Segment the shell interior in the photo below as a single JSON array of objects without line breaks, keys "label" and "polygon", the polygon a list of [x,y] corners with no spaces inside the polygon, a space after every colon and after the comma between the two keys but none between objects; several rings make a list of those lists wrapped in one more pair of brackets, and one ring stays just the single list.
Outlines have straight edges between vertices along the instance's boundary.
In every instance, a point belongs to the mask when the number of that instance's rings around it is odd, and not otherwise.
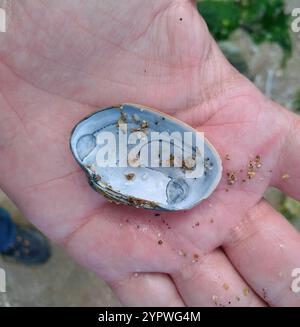
[{"label": "shell interior", "polygon": [[[204,173],[199,178],[186,178],[187,167],[175,167],[174,163],[167,167],[160,167],[163,152],[158,153],[157,168],[139,164],[135,156],[131,157],[137,166],[120,167],[118,153],[120,138],[120,133],[125,133],[122,128],[126,122],[128,136],[132,132],[142,139],[152,132],[177,132],[181,135],[185,132],[192,132],[194,138],[196,132],[193,128],[173,118],[156,111],[138,105],[124,104],[124,105],[107,108],[96,112],[78,123],[72,131],[70,142],[71,150],[75,158],[86,173],[93,188],[115,202],[151,209],[164,210],[182,210],[191,208],[211,194],[220,181],[222,170],[221,160],[217,152],[205,138],[203,160]],[[98,143],[98,136],[103,132],[109,132],[115,136],[115,151],[112,146],[110,150],[118,152],[112,154],[113,166],[99,167],[96,155],[109,144]],[[170,159],[174,157],[179,143],[173,142],[170,149]],[[151,158],[151,138],[143,141],[149,152],[149,158]],[[126,145],[129,153],[138,143]],[[191,152],[194,156],[198,148],[191,146]],[[160,151],[163,151],[163,145],[160,143]],[[128,162],[132,159],[129,155]]]}]

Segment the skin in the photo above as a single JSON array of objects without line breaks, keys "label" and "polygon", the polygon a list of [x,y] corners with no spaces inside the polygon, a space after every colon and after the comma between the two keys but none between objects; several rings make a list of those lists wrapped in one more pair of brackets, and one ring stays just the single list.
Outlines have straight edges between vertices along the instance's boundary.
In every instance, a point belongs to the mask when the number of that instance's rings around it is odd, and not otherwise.
[{"label": "skin", "polygon": [[[271,185],[300,200],[299,169],[300,124],[299,118],[268,99],[226,61],[209,32],[192,1],[167,0],[155,1],[130,0],[116,4],[112,1],[46,0],[10,1],[7,33],[0,33],[0,155],[0,186],[32,222],[53,240],[63,245],[74,258],[108,282],[122,303],[126,305],[205,306],[300,306],[300,293],[291,292],[292,270],[300,265],[300,236],[288,222],[262,199],[264,191]],[[99,108],[123,102],[140,103],[163,111],[190,124],[204,133],[219,152],[224,166],[223,178],[213,195],[191,210],[184,212],[162,213],[158,218],[154,212],[110,203],[90,188],[82,171],[71,156],[68,143],[71,129],[79,120]],[[262,165],[251,180],[247,179],[248,162],[260,154]],[[227,185],[227,171],[234,171],[238,180],[232,185]],[[287,173],[290,178],[281,178]]]}]

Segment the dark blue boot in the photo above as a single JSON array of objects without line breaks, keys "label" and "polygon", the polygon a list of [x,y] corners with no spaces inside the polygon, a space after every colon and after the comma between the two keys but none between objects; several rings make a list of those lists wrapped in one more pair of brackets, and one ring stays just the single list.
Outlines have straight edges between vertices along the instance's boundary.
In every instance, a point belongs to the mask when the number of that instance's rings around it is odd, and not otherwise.
[{"label": "dark blue boot", "polygon": [[19,226],[12,220],[8,212],[0,207],[0,252],[3,256],[8,258],[12,258],[16,261],[28,265],[35,265],[45,263],[49,259],[50,255],[50,247],[48,242],[44,236],[32,228]]}]

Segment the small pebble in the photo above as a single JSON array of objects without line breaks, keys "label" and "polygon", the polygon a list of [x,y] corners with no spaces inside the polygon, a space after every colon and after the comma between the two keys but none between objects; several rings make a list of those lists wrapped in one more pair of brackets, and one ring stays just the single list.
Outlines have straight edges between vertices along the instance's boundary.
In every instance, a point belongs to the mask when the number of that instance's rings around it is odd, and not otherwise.
[{"label": "small pebble", "polygon": [[262,165],[261,160],[261,156],[259,155],[257,155],[255,159],[256,168],[261,168]]},{"label": "small pebble", "polygon": [[141,126],[142,129],[144,129],[148,127],[148,122],[144,120],[143,120],[140,126]]},{"label": "small pebble", "polygon": [[198,262],[199,258],[199,255],[198,254],[194,254],[193,257],[192,263],[193,261],[193,263]]},{"label": "small pebble", "polygon": [[133,173],[127,173],[129,174],[125,174],[126,179],[129,181],[133,180],[135,178],[135,174]]},{"label": "small pebble", "polygon": [[284,174],[283,174],[281,178],[283,179],[281,180],[288,180],[290,177],[290,175],[286,173]]},{"label": "small pebble", "polygon": [[237,180],[237,176],[236,178],[235,172],[231,171],[228,171],[227,174],[227,181],[228,185],[233,185]]},{"label": "small pebble", "polygon": [[244,297],[245,295],[246,297],[249,293],[249,290],[246,286],[243,290]]}]

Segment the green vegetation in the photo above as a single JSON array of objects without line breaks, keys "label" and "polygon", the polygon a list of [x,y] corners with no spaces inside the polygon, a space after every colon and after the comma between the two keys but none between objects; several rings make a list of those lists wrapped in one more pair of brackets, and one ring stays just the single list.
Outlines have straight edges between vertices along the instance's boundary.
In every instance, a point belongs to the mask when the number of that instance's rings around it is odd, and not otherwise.
[{"label": "green vegetation", "polygon": [[300,218],[300,203],[297,201],[293,199],[288,197],[284,197],[281,202],[280,205],[279,210],[289,221],[294,222],[299,216]]},{"label": "green vegetation", "polygon": [[270,42],[277,43],[282,49],[284,54],[283,63],[290,57],[292,50],[292,44],[289,32],[289,15],[285,14],[284,9],[284,0],[197,0],[197,6],[199,11],[206,21],[211,32],[218,41],[228,39],[232,32],[239,28],[247,32],[255,43]]},{"label": "green vegetation", "polygon": [[300,88],[296,93],[295,97],[293,101],[293,110],[297,113],[299,114],[300,112]]},{"label": "green vegetation", "polygon": [[[287,197],[285,197],[282,201],[280,209],[281,213],[290,221],[293,222],[298,218],[299,220],[300,214],[300,203],[297,201]],[[300,112],[300,88],[296,93],[295,97],[293,101],[293,111],[299,114]]]},{"label": "green vegetation", "polygon": [[[254,43],[259,44],[265,42],[275,43],[279,45],[283,51],[283,59],[282,64],[284,65],[292,53],[292,43],[289,31],[290,27],[290,16],[284,12],[284,0],[197,0],[197,8],[205,20],[208,26],[210,31],[218,42],[223,52],[232,64],[242,73],[251,79],[248,66],[238,49],[232,42],[226,42],[235,30],[241,29],[248,33]],[[300,216],[300,203],[282,194],[282,196],[277,208],[290,222],[295,223]],[[295,95],[293,103],[293,110],[300,114],[300,88]]]}]

